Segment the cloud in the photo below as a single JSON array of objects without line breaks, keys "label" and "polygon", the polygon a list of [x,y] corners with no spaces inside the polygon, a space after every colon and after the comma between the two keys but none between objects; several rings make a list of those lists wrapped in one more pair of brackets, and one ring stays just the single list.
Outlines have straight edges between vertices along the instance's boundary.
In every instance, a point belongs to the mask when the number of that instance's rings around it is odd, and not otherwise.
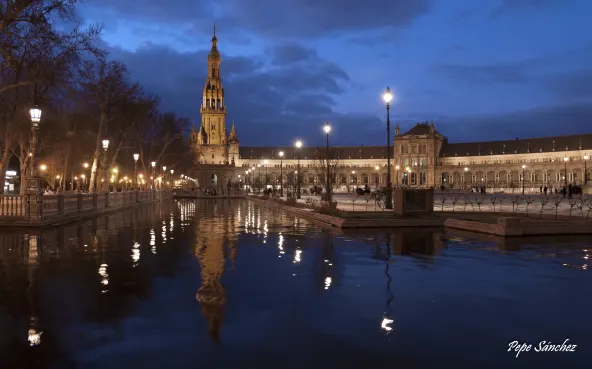
[{"label": "cloud", "polygon": [[562,98],[568,98],[581,99],[592,98],[592,68],[585,69],[582,69],[559,74],[550,78],[546,83],[545,87],[557,95]]},{"label": "cloud", "polygon": [[443,134],[448,136],[451,142],[466,142],[475,141],[475,137],[485,137],[488,141],[530,137],[539,137],[588,133],[592,133],[589,128],[586,133],[587,122],[592,121],[592,100],[575,103],[552,106],[538,107],[506,114],[483,116],[467,116],[455,118],[444,118],[438,122],[437,129]]},{"label": "cloud", "polygon": [[474,65],[462,64],[439,64],[430,68],[434,73],[471,84],[480,85],[484,83],[519,84],[533,83],[533,85],[550,84],[546,81],[567,77],[571,81],[566,83],[573,84],[571,75],[585,72],[571,72],[566,76],[557,70],[577,70],[592,63],[592,44],[585,45],[544,55],[534,58],[495,64],[478,64]]},{"label": "cloud", "polygon": [[107,16],[110,11],[125,15],[129,19],[162,22],[173,24],[177,27],[181,24],[191,24],[197,32],[211,33],[211,24],[216,20],[225,30],[242,30],[256,33],[268,38],[289,37],[316,37],[324,35],[338,35],[344,31],[352,30],[375,29],[387,27],[397,28],[409,25],[413,20],[429,11],[429,0],[368,0],[362,5],[356,0],[326,0],[322,1],[304,0],[286,0],[282,1],[260,0],[228,0],[221,5],[213,0],[170,0],[166,2],[155,0],[122,1],[118,0],[90,0],[88,6],[95,11],[100,11]]},{"label": "cloud", "polygon": [[[344,117],[334,111],[334,97],[342,93],[349,82],[349,75],[337,65],[321,58],[313,51],[298,44],[291,43],[279,45],[267,51],[273,55],[272,63],[265,63],[269,58],[263,56],[247,57],[223,56],[221,70],[228,110],[228,124],[235,120],[240,139],[244,144],[255,145],[289,143],[297,135],[311,138],[311,142],[323,143],[319,132],[323,121],[327,120],[340,125],[340,133],[334,137],[344,143],[351,143],[350,137],[358,141],[355,127],[363,127],[363,123],[377,118],[362,115]],[[207,67],[206,61],[208,50],[186,53],[181,53],[164,46],[145,44],[133,52],[115,48],[111,49],[111,57],[127,64],[133,78],[139,80],[147,90],[158,94],[161,98],[163,109],[170,110],[200,122],[199,111]],[[370,143],[374,138],[370,135],[365,142]]]},{"label": "cloud", "polygon": [[237,20],[244,28],[252,30],[260,34],[271,38],[280,37],[316,37],[320,35],[337,35],[344,31],[353,30],[373,29],[387,27],[400,27],[409,25],[413,20],[429,11],[429,0],[369,0],[362,4],[357,0],[327,0],[323,1],[305,0],[287,0],[279,2],[264,0],[230,0],[235,14],[241,17]]},{"label": "cloud", "polygon": [[446,64],[435,66],[432,70],[436,73],[445,75],[453,79],[464,81],[471,84],[494,83],[521,84],[530,81],[529,70],[526,64],[522,63],[510,63],[508,64],[474,65],[464,65]]},{"label": "cloud", "polygon": [[277,65],[291,64],[304,61],[308,61],[312,59],[318,59],[316,51],[311,49],[308,49],[294,42],[288,42],[283,44],[278,45],[270,49],[272,56],[272,64]]},{"label": "cloud", "polygon": [[572,0],[502,0],[500,5],[493,9],[490,15],[493,19],[512,12],[527,12],[531,14],[536,11],[547,10],[548,8],[569,6],[572,2]]}]

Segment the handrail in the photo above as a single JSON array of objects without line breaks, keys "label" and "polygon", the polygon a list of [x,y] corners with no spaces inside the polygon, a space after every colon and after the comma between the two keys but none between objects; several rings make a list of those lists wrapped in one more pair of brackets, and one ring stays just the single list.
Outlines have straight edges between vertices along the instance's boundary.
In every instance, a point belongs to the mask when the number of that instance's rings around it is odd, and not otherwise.
[{"label": "handrail", "polygon": [[134,191],[119,192],[79,193],[73,193],[42,195],[28,194],[22,195],[4,194],[0,194],[0,220],[48,219],[47,218],[101,211],[110,208],[120,208],[139,203],[151,202],[157,200],[161,200],[168,199],[173,197],[173,191],[139,191]]}]

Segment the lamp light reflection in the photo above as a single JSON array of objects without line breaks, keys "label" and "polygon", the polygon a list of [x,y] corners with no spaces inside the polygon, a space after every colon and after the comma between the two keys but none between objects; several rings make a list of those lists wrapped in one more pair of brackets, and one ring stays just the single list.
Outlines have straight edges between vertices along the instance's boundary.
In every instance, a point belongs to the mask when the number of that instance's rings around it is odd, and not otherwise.
[{"label": "lamp light reflection", "polygon": [[134,242],[132,252],[132,259],[134,263],[134,267],[136,266],[140,259],[140,251],[139,249],[140,245],[138,242]]},{"label": "lamp light reflection", "polygon": [[300,263],[301,261],[302,250],[297,249],[296,251],[295,249],[294,259],[293,263]]},{"label": "lamp light reflection", "polygon": [[391,319],[389,319],[385,317],[382,321],[381,324],[381,328],[388,332],[392,331],[394,329],[389,325],[392,324],[394,321]]}]

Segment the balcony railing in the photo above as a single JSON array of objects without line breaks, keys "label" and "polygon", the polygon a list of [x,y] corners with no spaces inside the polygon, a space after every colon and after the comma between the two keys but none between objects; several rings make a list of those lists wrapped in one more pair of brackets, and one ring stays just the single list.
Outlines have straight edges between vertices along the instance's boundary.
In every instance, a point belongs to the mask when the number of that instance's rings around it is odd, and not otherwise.
[{"label": "balcony railing", "polygon": [[35,220],[44,220],[54,218],[67,217],[74,216],[78,214],[85,214],[126,207],[134,204],[154,201],[163,199],[172,198],[172,192],[168,191],[130,191],[126,192],[120,192],[85,194],[81,193],[75,194],[40,195],[0,195],[0,221]]}]

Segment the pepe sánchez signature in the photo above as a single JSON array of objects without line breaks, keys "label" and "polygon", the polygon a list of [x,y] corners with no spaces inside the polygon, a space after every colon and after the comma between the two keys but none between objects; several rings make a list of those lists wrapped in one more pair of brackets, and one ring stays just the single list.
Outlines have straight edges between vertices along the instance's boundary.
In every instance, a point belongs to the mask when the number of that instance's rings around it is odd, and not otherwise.
[{"label": "pepe s\u00e1nchez signature", "polygon": [[530,351],[539,352],[575,352],[577,345],[568,343],[570,341],[568,337],[561,343],[554,343],[550,341],[540,341],[536,344],[533,344],[526,342],[513,341],[509,343],[507,352],[515,352],[517,358],[523,352],[532,352]]}]

